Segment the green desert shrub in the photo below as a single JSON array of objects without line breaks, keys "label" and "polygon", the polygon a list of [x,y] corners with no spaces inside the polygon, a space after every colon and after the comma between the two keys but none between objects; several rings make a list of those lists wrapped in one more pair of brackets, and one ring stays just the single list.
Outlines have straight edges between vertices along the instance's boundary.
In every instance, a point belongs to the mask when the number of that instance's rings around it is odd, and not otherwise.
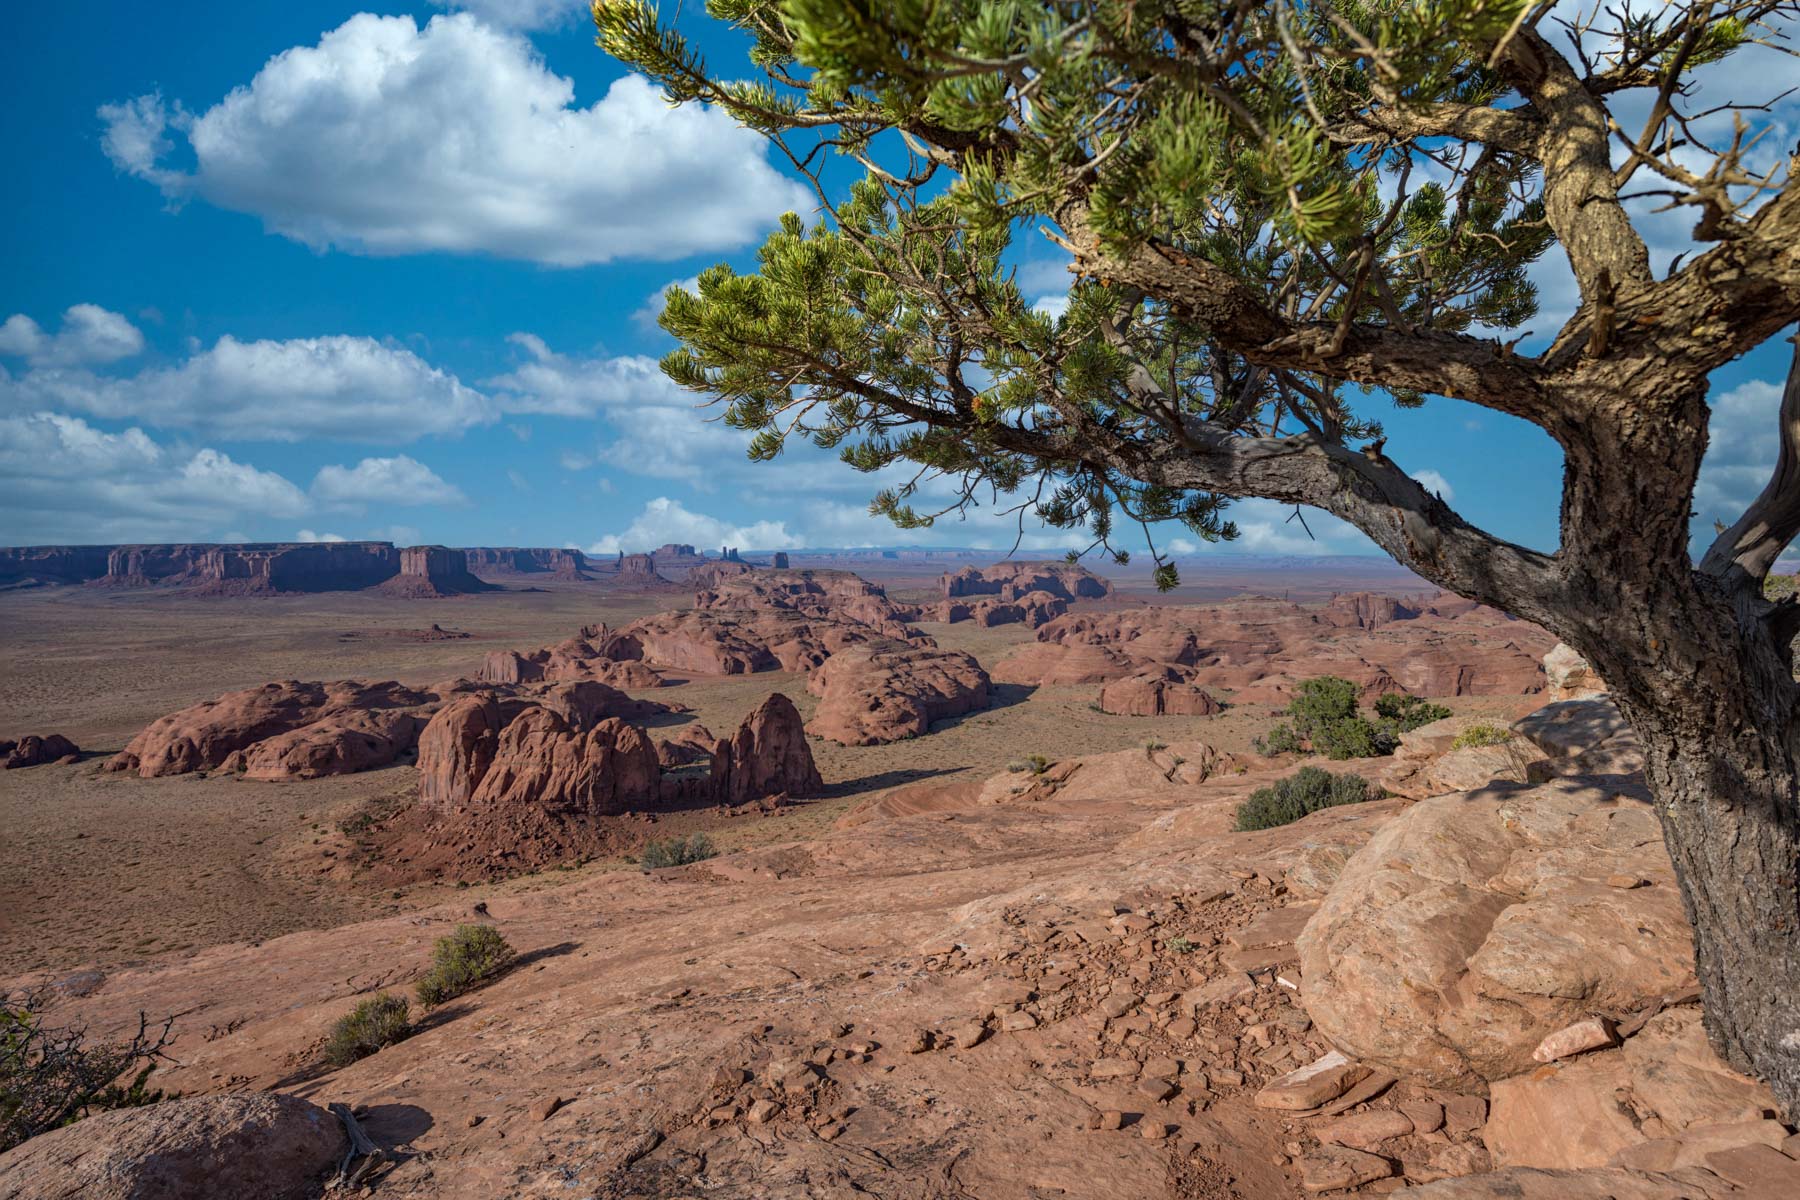
[{"label": "green desert shrub", "polygon": [[1254,739],[1254,747],[1261,755],[1270,756],[1286,753],[1307,753],[1306,746],[1300,737],[1290,725],[1284,723],[1276,726],[1265,735]]},{"label": "green desert shrub", "polygon": [[684,837],[678,836],[652,841],[645,846],[639,857],[640,865],[646,870],[657,869],[690,864],[714,857],[718,853],[705,833],[695,833]]},{"label": "green desert shrub", "polygon": [[1513,735],[1509,729],[1490,723],[1479,723],[1470,726],[1458,733],[1450,745],[1452,749],[1501,745],[1511,740]]},{"label": "green desert shrub", "polygon": [[1294,775],[1254,791],[1236,810],[1235,828],[1238,832],[1272,828],[1290,823],[1320,809],[1367,801],[1380,795],[1362,777],[1352,774],[1334,774],[1315,767],[1304,767]]},{"label": "green desert shrub", "polygon": [[410,1007],[405,998],[384,992],[360,1003],[334,1025],[325,1048],[325,1057],[333,1066],[346,1066],[407,1038],[414,1032],[410,1018]]},{"label": "green desert shrub", "polygon": [[1771,600],[1778,600],[1793,596],[1800,591],[1800,574],[1788,575],[1771,574],[1765,578],[1764,590],[1766,597]]},{"label": "green desert shrub", "polygon": [[433,951],[433,965],[416,986],[416,994],[422,1006],[430,1008],[462,994],[503,972],[515,957],[514,951],[497,929],[486,925],[471,924],[460,926],[436,942]]},{"label": "green desert shrub", "polygon": [[[1326,675],[1303,681],[1288,708],[1289,723],[1275,727],[1264,737],[1256,740],[1256,748],[1265,755],[1309,750],[1335,760],[1391,754],[1399,742],[1400,721],[1383,713],[1380,720],[1372,721],[1357,710],[1358,687],[1350,680]],[[1394,712],[1402,711],[1398,699],[1387,706]]]},{"label": "green desert shrub", "polygon": [[1374,706],[1377,717],[1392,724],[1397,733],[1405,733],[1452,715],[1449,708],[1431,702],[1423,698],[1402,693],[1386,693],[1378,698]]}]

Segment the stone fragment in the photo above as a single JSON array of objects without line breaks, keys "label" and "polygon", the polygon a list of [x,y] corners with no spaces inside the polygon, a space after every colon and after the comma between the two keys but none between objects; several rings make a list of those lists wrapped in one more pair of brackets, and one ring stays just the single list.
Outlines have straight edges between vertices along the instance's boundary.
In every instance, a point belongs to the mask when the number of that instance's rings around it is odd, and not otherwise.
[{"label": "stone fragment", "polygon": [[1532,1056],[1538,1063],[1548,1063],[1573,1056],[1591,1050],[1614,1045],[1617,1040],[1610,1023],[1603,1018],[1590,1018],[1563,1028],[1545,1037],[1534,1050]]},{"label": "stone fragment", "polygon": [[1382,1157],[1343,1147],[1324,1147],[1317,1153],[1303,1157],[1299,1162],[1302,1186],[1309,1193],[1356,1188],[1375,1181],[1388,1178],[1394,1174],[1393,1163]]},{"label": "stone fragment", "polygon": [[1309,1065],[1290,1072],[1266,1084],[1254,1098],[1257,1107],[1297,1111],[1315,1108],[1341,1095],[1353,1085],[1369,1074],[1369,1070],[1334,1050]]}]

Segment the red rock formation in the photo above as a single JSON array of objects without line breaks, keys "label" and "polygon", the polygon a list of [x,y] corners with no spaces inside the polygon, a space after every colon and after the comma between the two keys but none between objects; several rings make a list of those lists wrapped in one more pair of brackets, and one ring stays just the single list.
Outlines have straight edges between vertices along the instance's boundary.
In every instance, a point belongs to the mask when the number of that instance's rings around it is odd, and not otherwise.
[{"label": "red rock formation", "polygon": [[310,779],[359,772],[391,763],[413,746],[427,719],[422,712],[379,708],[367,709],[352,708],[322,715],[317,721],[272,736],[227,757],[221,768],[242,773],[248,778],[264,780]]},{"label": "red rock formation", "polygon": [[463,551],[441,546],[415,546],[400,550],[401,562],[400,573],[380,585],[380,590],[387,595],[406,598],[436,598],[495,590],[495,586],[482,581],[469,571],[467,559]]},{"label": "red rock formation", "polygon": [[1397,621],[1413,619],[1419,615],[1419,609],[1409,607],[1393,597],[1365,592],[1338,594],[1327,604],[1322,615],[1324,620],[1333,625],[1373,630]]},{"label": "red rock formation", "polygon": [[689,569],[685,581],[698,589],[707,589],[715,587],[723,580],[749,573],[755,569],[751,563],[739,562],[711,562]]},{"label": "red rock formation", "polygon": [[671,737],[656,740],[659,761],[664,769],[668,770],[703,763],[711,764],[715,752],[721,743],[702,723],[694,722],[678,731]]},{"label": "red rock formation", "polygon": [[787,696],[775,692],[726,740],[720,741],[712,759],[712,788],[721,803],[736,805],[778,794],[799,797],[815,795],[823,790],[823,782],[806,741],[801,715]]},{"label": "red rock formation", "polygon": [[794,612],[821,619],[858,622],[904,641],[915,632],[907,628],[903,613],[889,600],[884,589],[850,572],[825,570],[777,571],[770,570],[718,579],[696,594],[695,607],[702,610],[774,610]]},{"label": "red rock formation", "polygon": [[1150,669],[1106,685],[1100,691],[1099,702],[1101,709],[1109,714],[1143,716],[1181,715],[1209,716],[1223,711],[1223,706],[1209,693],[1193,682],[1190,670],[1171,666]]},{"label": "red rock formation", "polygon": [[879,744],[924,735],[934,722],[985,708],[991,701],[989,677],[972,655],[893,642],[852,647],[833,654],[809,679],[809,689],[821,699],[807,732],[847,745]]},{"label": "red rock formation", "polygon": [[[1264,597],[1194,608],[1157,607],[1064,615],[1039,628],[1037,644],[1020,648],[993,668],[996,680],[1030,684],[1115,680],[1148,666],[1173,665],[1195,668],[1192,681],[1209,689],[1233,689],[1235,703],[1282,703],[1299,680],[1332,673],[1354,680],[1367,700],[1392,690],[1427,696],[1524,694],[1542,690],[1544,677],[1538,658],[1553,641],[1537,628],[1475,605],[1444,614],[1436,603],[1418,610],[1380,597],[1352,596],[1315,610]],[[1102,662],[1094,649],[1104,647],[1112,661]]]},{"label": "red rock formation", "polygon": [[[388,710],[419,710],[435,704],[436,696],[391,682],[368,684],[357,681],[313,682],[284,681],[226,694],[160,718],[138,734],[125,749],[107,763],[108,771],[130,771],[147,778],[222,768],[235,755],[265,741],[321,722],[346,738],[364,738],[367,728],[350,719],[352,713]],[[346,769],[359,770],[391,760],[413,744],[404,721],[383,724],[389,757],[374,759],[366,747],[343,749],[343,761],[359,763]],[[318,764],[330,758],[317,744],[300,739],[282,744],[291,747],[295,764]]]},{"label": "red rock formation", "polygon": [[468,802],[476,807],[528,805],[569,809],[588,816],[606,816],[653,806],[659,797],[660,767],[654,746],[644,731],[617,718],[604,718],[585,730],[551,708],[536,705],[528,707],[499,732],[492,762]]},{"label": "red rock formation", "polygon": [[[810,671],[843,647],[887,640],[878,629],[858,622],[809,617],[793,611],[761,609],[727,610],[707,609],[660,613],[619,629],[611,654],[635,654],[659,670],[708,674],[742,674],[768,670]],[[918,634],[915,641],[930,642]]]},{"label": "red rock formation", "polygon": [[588,580],[590,564],[580,550],[569,548],[472,547],[464,549],[468,569],[477,575],[494,577],[545,576],[561,580]]},{"label": "red rock formation", "polygon": [[787,553],[778,551],[772,555],[771,568],[781,570],[789,569],[790,563],[789,557]]},{"label": "red rock formation", "polygon": [[493,694],[481,693],[458,697],[438,711],[420,734],[418,743],[419,797],[425,806],[450,807],[467,801],[493,763],[499,733],[506,720]]},{"label": "red rock formation", "polygon": [[189,588],[200,594],[219,595],[356,590],[374,586],[398,574],[401,554],[388,542],[343,542],[333,543],[149,544],[110,547],[105,575],[93,581],[96,585],[119,587],[170,586]]},{"label": "red rock formation", "polygon": [[956,623],[971,621],[985,627],[1022,623],[1031,628],[1038,628],[1068,611],[1068,601],[1045,591],[1032,591],[1014,600],[991,598],[975,600],[944,600],[925,608],[917,619]]},{"label": "red rock formation", "polygon": [[47,735],[26,735],[17,741],[0,741],[0,756],[4,757],[4,769],[20,769],[79,757],[79,747],[72,741],[60,734]]},{"label": "red rock formation", "polygon": [[480,681],[503,684],[591,679],[620,688],[651,688],[663,686],[667,681],[651,667],[635,659],[617,659],[609,657],[585,638],[578,637],[526,654],[510,651],[492,651],[486,655],[477,677]]},{"label": "red rock formation", "polygon": [[944,575],[940,581],[945,599],[975,596],[995,595],[1004,600],[1016,600],[1032,592],[1041,591],[1066,601],[1081,598],[1102,598],[1112,591],[1110,583],[1083,567],[1067,563],[1033,562],[1004,562],[980,569],[969,567]]}]

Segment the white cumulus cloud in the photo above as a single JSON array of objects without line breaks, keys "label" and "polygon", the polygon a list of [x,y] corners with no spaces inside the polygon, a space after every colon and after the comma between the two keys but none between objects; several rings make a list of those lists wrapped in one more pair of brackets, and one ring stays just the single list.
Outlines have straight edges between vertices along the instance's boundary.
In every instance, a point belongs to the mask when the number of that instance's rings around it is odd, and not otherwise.
[{"label": "white cumulus cloud", "polygon": [[123,316],[93,304],[81,303],[66,309],[58,333],[50,334],[27,314],[12,314],[0,327],[0,356],[24,358],[31,365],[60,366],[111,363],[143,352],[144,340],[141,331]]},{"label": "white cumulus cloud", "polygon": [[[757,238],[783,211],[808,207],[807,193],[768,165],[765,142],[721,112],[692,105],[672,109],[649,83],[636,75],[618,79],[597,103],[578,108],[572,80],[552,73],[527,39],[464,12],[435,16],[421,29],[412,18],[361,14],[323,35],[317,45],[291,48],[271,58],[252,80],[197,116],[152,95],[102,107],[103,147],[117,168],[148,180],[175,202],[193,198],[260,217],[268,229],[311,246],[387,255],[439,251],[486,254],[562,266],[602,263],[618,258],[667,259],[737,248]],[[191,173],[164,166],[176,134],[190,145],[196,165]],[[482,10],[540,10],[543,5],[486,3]]]},{"label": "white cumulus cloud", "polygon": [[111,419],[142,421],[167,428],[197,428],[211,438],[293,441],[315,436],[354,441],[402,443],[433,434],[454,434],[495,419],[497,411],[487,397],[404,348],[365,337],[337,336],[244,342],[227,336],[176,365],[153,367],[124,377],[102,376],[81,368],[36,368],[15,379],[0,376],[0,410],[68,410]]},{"label": "white cumulus cloud", "polygon": [[318,471],[311,488],[313,498],[333,505],[358,506],[373,504],[413,505],[466,503],[463,493],[422,463],[406,455],[364,458],[354,466],[328,465]]},{"label": "white cumulus cloud", "polygon": [[599,555],[646,552],[666,543],[689,543],[699,547],[733,546],[744,549],[767,550],[799,548],[804,540],[788,531],[784,522],[763,520],[746,525],[739,525],[687,509],[679,500],[660,496],[648,502],[640,514],[624,529],[601,537],[585,549],[588,554]]},{"label": "white cumulus cloud", "polygon": [[646,356],[596,357],[571,356],[554,351],[539,337],[529,333],[513,333],[507,340],[522,351],[525,359],[510,372],[482,381],[507,412],[590,417],[608,409],[636,409],[651,405],[691,407],[698,399],[681,390],[662,373],[656,359]]},{"label": "white cumulus cloud", "polygon": [[303,528],[296,531],[295,540],[302,543],[340,543],[349,540],[341,535],[329,532],[320,532],[307,528]]},{"label": "white cumulus cloud", "polygon": [[281,475],[239,462],[212,448],[177,450],[159,444],[138,427],[110,434],[77,417],[45,412],[0,416],[0,543],[59,542],[159,541],[215,538],[253,518],[294,518],[309,510],[308,496]]},{"label": "white cumulus cloud", "polygon": [[1711,543],[1714,521],[1731,527],[1761,492],[1773,474],[1779,445],[1778,420],[1782,388],[1781,383],[1752,379],[1710,399],[1709,447],[1695,488],[1693,534],[1702,546]]},{"label": "white cumulus cloud", "polygon": [[555,28],[568,24],[575,15],[587,12],[590,6],[582,0],[431,0],[435,7],[472,12],[495,26],[527,30]]},{"label": "white cumulus cloud", "polygon": [[1455,492],[1445,477],[1435,469],[1422,469],[1412,473],[1412,478],[1448,504],[1454,501]]}]

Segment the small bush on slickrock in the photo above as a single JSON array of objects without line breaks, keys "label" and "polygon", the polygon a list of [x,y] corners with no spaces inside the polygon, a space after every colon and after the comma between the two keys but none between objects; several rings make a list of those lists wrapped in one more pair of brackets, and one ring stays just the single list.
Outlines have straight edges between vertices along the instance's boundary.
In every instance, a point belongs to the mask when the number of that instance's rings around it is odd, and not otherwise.
[{"label": "small bush on slickrock", "polygon": [[515,957],[515,952],[498,931],[489,925],[460,925],[450,934],[438,940],[434,947],[432,969],[416,984],[416,992],[421,1005],[430,1008],[460,995],[503,972]]},{"label": "small bush on slickrock", "polygon": [[646,870],[684,865],[705,860],[715,856],[717,852],[709,838],[704,833],[696,833],[685,837],[674,837],[650,842],[646,845],[639,858],[640,865]]},{"label": "small bush on slickrock", "polygon": [[1313,767],[1305,767],[1294,775],[1255,791],[1237,808],[1234,828],[1240,832],[1272,828],[1288,824],[1321,809],[1362,802],[1380,797],[1381,793],[1360,776],[1349,774],[1336,775]]},{"label": "small bush on slickrock", "polygon": [[1450,708],[1430,702],[1421,697],[1400,693],[1386,693],[1379,697],[1374,706],[1378,718],[1385,722],[1390,722],[1397,733],[1405,733],[1452,715]]},{"label": "small bush on slickrock", "polygon": [[1492,723],[1478,723],[1470,726],[1458,733],[1452,742],[1451,749],[1455,750],[1473,747],[1483,747],[1500,745],[1512,740],[1514,735],[1508,730]]},{"label": "small bush on slickrock", "polygon": [[408,1002],[404,998],[385,993],[381,993],[360,1003],[334,1025],[325,1048],[325,1057],[334,1066],[346,1066],[407,1038],[413,1033]]},{"label": "small bush on slickrock", "polygon": [[1254,748],[1263,756],[1273,756],[1285,753],[1303,754],[1308,752],[1304,742],[1291,726],[1285,723],[1276,726],[1263,736],[1253,739]]}]

